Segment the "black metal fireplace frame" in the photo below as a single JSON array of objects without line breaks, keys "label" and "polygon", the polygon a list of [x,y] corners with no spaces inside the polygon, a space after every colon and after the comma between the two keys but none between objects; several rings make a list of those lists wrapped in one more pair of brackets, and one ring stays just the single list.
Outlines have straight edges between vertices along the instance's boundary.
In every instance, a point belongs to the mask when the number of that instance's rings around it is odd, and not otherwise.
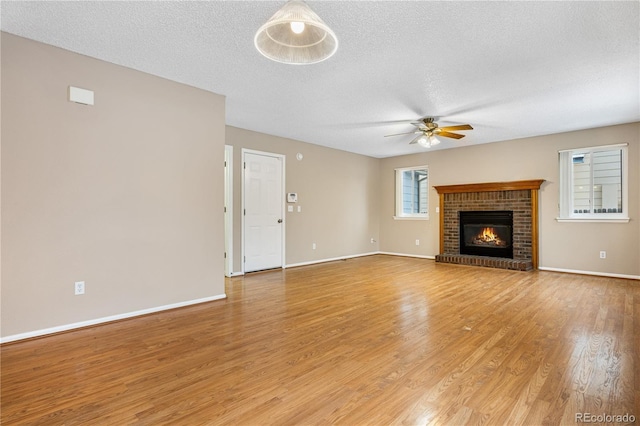
[{"label": "black metal fireplace frame", "polygon": [[[484,256],[513,259],[513,211],[501,210],[494,210],[490,211],[459,211],[459,240],[460,254]],[[509,226],[510,230],[510,237],[511,241],[509,241],[507,247],[485,247],[469,245],[465,245],[465,234],[464,229],[465,225],[472,225],[490,227],[497,225]]]}]

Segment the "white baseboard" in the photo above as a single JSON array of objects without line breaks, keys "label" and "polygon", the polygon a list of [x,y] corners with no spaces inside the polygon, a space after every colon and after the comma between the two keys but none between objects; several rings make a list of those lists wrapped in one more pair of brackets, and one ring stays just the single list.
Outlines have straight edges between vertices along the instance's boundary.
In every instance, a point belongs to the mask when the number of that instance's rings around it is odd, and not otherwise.
[{"label": "white baseboard", "polygon": [[370,253],[365,253],[353,255],[331,258],[322,259],[305,262],[303,262],[292,264],[288,264],[283,268],[289,268],[293,267],[304,266],[323,263],[334,261],[343,260],[353,258],[368,256],[378,254],[381,252],[368,252]]},{"label": "white baseboard", "polygon": [[0,338],[0,344],[57,333],[120,320],[148,314],[188,306],[227,298],[225,294],[215,296],[160,306],[121,314],[68,324],[29,332],[12,335]]},{"label": "white baseboard", "polygon": [[538,269],[542,271],[556,272],[576,274],[585,275],[599,276],[615,278],[631,279],[636,280],[640,280],[640,276],[634,275],[630,275],[620,274],[601,272],[587,271],[567,269],[558,268],[554,268],[539,266]]},{"label": "white baseboard", "polygon": [[382,254],[383,255],[389,255],[407,257],[411,257],[428,259],[435,260],[435,256],[423,255],[419,255],[398,253],[378,251],[372,252],[345,256],[332,258],[322,259],[317,260],[286,265],[285,268],[304,266],[323,263],[334,261],[367,256]]},{"label": "white baseboard", "polygon": [[435,256],[429,255],[422,255],[408,254],[389,252],[385,252],[381,251],[376,254],[392,255],[395,256],[408,257],[421,258],[426,259],[435,260]]},{"label": "white baseboard", "polygon": [[[601,276],[606,277],[628,279],[636,280],[640,280],[640,276],[636,275],[630,275],[611,273],[599,272],[576,270],[569,269],[555,268],[543,267],[541,266],[537,269],[544,271],[567,273],[583,275]],[[376,254],[381,254],[388,255],[408,257],[423,258],[428,259],[435,260],[435,256],[425,255],[418,255],[388,252],[381,251]]]}]

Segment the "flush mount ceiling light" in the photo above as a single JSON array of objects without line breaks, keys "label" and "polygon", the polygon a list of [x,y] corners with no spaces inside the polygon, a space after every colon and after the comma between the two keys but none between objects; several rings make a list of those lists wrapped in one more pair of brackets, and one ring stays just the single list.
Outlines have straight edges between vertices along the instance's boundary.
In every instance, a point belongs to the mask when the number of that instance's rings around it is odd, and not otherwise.
[{"label": "flush mount ceiling light", "polygon": [[338,45],[338,41],[335,34],[311,8],[304,2],[300,0],[290,0],[268,20],[265,24],[260,27],[255,36],[254,43],[259,52],[266,57],[275,61],[288,64],[313,64],[326,60],[336,52]]}]

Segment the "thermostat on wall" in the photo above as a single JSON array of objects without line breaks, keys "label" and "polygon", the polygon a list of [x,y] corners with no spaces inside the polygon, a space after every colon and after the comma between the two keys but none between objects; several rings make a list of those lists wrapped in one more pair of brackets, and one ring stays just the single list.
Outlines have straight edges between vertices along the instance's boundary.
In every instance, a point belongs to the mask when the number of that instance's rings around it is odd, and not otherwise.
[{"label": "thermostat on wall", "polygon": [[288,193],[287,196],[287,202],[292,203],[296,203],[297,201],[297,193]]}]

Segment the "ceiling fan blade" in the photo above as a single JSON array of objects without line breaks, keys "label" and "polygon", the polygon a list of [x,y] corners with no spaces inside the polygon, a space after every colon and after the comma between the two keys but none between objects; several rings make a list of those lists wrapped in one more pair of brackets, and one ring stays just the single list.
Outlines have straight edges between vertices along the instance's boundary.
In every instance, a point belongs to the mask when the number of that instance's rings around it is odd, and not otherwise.
[{"label": "ceiling fan blade", "polygon": [[460,139],[464,137],[465,135],[453,133],[446,131],[438,131],[439,129],[435,132],[437,136],[441,136],[451,138]]},{"label": "ceiling fan blade", "polygon": [[419,133],[421,132],[414,131],[412,132],[401,133],[395,134],[385,135],[384,137],[396,136],[403,135]]},{"label": "ceiling fan blade", "polygon": [[473,126],[466,124],[462,125],[446,126],[444,126],[438,128],[444,131],[448,131],[467,130],[473,130]]}]

